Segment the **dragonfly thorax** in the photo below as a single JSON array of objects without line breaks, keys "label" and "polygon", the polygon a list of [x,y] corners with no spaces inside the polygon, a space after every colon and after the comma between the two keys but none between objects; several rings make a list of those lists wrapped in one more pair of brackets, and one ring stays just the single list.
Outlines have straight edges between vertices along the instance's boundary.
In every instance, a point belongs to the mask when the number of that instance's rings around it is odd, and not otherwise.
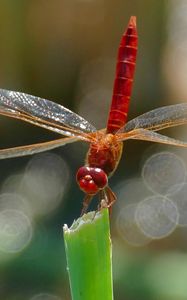
[{"label": "dragonfly thorax", "polygon": [[101,169],[92,167],[84,166],[80,168],[79,169],[76,176],[76,178],[77,182],[81,190],[82,190],[87,194],[93,195],[97,193],[97,192],[105,187],[108,183],[108,179],[106,173]]},{"label": "dragonfly thorax", "polygon": [[116,168],[118,164],[121,157],[122,149],[123,145],[122,143],[118,141],[116,136],[112,134],[107,134],[103,132],[98,132],[96,138],[94,142],[90,144],[90,147],[87,154],[86,164],[90,167],[93,167],[102,169],[107,175],[108,176],[112,174]]}]

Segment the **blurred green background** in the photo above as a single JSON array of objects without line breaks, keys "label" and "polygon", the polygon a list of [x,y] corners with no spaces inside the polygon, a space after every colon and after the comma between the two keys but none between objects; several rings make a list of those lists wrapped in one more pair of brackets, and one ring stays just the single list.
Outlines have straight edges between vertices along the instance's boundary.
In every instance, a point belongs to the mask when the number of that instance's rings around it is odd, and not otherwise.
[{"label": "blurred green background", "polygon": [[[46,1],[42,0],[18,1],[0,0],[0,88],[16,90],[35,95],[57,102],[80,114],[98,128],[105,127],[112,91],[115,69],[116,55],[120,39],[131,15],[136,15],[139,39],[138,58],[133,93],[129,115],[130,119],[142,113],[160,106],[187,101],[187,2],[183,0],[131,0],[106,1],[102,0],[62,0]],[[118,169],[110,181],[110,185],[117,194],[118,200],[114,207],[111,222],[113,246],[114,283],[115,300],[187,300],[187,202],[186,173],[187,151],[165,146],[160,146],[138,141],[130,141],[125,144],[123,157]],[[71,224],[80,213],[83,194],[76,185],[75,176],[77,168],[83,164],[87,147],[81,143],[76,143],[37,156],[0,160],[0,300],[25,300],[69,300],[70,296],[63,241],[62,228],[64,223]],[[3,148],[40,142],[58,138],[58,135],[22,122],[0,117],[0,147]],[[176,137],[187,140],[184,127],[165,131]],[[137,203],[147,204],[146,199],[150,200],[149,206],[143,205],[137,209]]]}]

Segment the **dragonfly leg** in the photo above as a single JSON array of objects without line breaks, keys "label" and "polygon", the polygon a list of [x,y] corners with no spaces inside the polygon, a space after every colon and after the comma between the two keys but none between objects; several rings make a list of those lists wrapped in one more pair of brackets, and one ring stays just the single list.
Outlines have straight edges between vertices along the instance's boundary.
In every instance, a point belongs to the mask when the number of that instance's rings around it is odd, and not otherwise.
[{"label": "dragonfly leg", "polygon": [[101,209],[109,207],[108,206],[107,202],[108,203],[107,197],[105,191],[105,189],[103,189],[99,191],[99,204],[97,206],[97,210],[95,212],[93,219],[95,218],[96,213],[100,211]]},{"label": "dragonfly leg", "polygon": [[104,208],[108,208],[109,210],[109,214],[111,215],[112,210],[112,206],[116,200],[116,197],[112,190],[107,186],[106,188],[100,191],[99,196],[100,201],[98,207],[97,211],[98,211]]},{"label": "dragonfly leg", "polygon": [[83,207],[81,211],[81,215],[82,217],[84,213],[85,214],[91,201],[93,197],[93,195],[91,195],[87,194],[84,199],[83,202]]},{"label": "dragonfly leg", "polygon": [[105,191],[107,199],[107,206],[109,210],[109,215],[111,215],[112,211],[112,207],[114,203],[117,199],[116,196],[112,190],[107,186],[105,189]]},{"label": "dragonfly leg", "polygon": [[98,206],[97,211],[102,210],[100,209],[108,207],[108,200],[105,189],[101,190],[100,189],[99,196],[99,202]]}]

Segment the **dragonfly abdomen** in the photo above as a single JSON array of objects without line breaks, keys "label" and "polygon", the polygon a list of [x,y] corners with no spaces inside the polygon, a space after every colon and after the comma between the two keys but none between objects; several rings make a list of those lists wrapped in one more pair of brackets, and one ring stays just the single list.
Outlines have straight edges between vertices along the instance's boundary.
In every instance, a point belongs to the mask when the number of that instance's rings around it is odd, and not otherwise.
[{"label": "dragonfly abdomen", "polygon": [[131,17],[127,30],[123,36],[119,47],[117,61],[116,72],[116,76],[113,89],[112,103],[108,120],[107,129],[107,133],[114,133],[120,129],[126,123],[129,104],[132,89],[133,79],[135,69],[137,50],[137,40],[136,21],[135,17]]}]

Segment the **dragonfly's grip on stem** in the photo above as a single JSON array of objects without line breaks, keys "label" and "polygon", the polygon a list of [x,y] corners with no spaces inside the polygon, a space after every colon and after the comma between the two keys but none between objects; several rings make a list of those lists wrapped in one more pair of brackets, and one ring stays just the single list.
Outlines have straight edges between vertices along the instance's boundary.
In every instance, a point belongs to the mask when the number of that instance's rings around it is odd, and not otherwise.
[{"label": "dragonfly's grip on stem", "polygon": [[138,40],[136,26],[136,17],[132,16],[130,19],[126,32],[123,35],[120,44],[118,52],[116,71],[116,75],[114,83],[112,101],[111,108],[108,120],[107,129],[108,133],[114,133],[122,127],[123,127],[126,122],[129,105],[135,68],[137,51],[137,42]]}]

